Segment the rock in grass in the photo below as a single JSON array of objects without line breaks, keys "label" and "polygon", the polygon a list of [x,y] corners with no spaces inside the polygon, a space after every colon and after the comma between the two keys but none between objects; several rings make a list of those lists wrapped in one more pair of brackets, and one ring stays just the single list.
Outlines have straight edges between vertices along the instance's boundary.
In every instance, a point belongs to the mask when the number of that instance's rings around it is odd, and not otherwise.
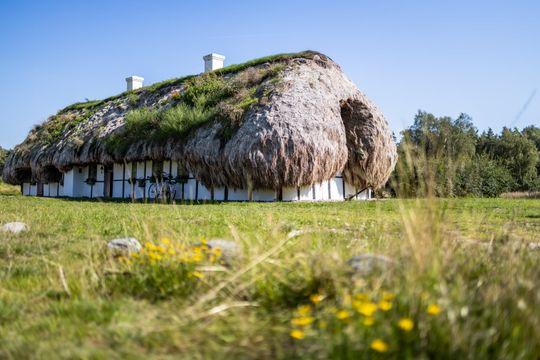
[{"label": "rock in grass", "polygon": [[121,238],[110,240],[107,246],[110,252],[115,256],[125,255],[130,253],[139,252],[142,248],[142,246],[138,240],[134,238],[128,237],[126,238]]},{"label": "rock in grass", "polygon": [[349,259],[347,263],[352,269],[354,274],[360,276],[368,276],[372,275],[376,273],[382,273],[390,269],[394,265],[394,261],[390,258],[386,256],[382,255],[372,254],[362,254],[353,257]]},{"label": "rock in grass", "polygon": [[24,223],[20,222],[10,222],[12,223],[7,223],[2,226],[1,230],[4,232],[15,234],[19,234],[23,232],[25,232],[29,230],[29,226]]},{"label": "rock in grass", "polygon": [[240,249],[239,245],[235,242],[230,240],[220,239],[212,239],[207,242],[207,246],[212,249],[216,249],[217,248],[221,249],[222,260],[226,263],[229,263],[240,256]]}]

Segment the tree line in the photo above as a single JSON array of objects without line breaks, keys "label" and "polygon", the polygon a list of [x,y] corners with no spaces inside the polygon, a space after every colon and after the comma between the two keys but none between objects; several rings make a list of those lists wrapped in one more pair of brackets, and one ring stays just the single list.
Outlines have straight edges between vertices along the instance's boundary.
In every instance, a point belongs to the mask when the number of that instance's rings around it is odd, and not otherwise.
[{"label": "tree line", "polygon": [[399,160],[387,189],[400,196],[423,196],[429,193],[440,197],[460,196],[495,197],[505,192],[524,191],[540,191],[540,127],[529,126],[520,131],[516,128],[503,128],[500,133],[495,133],[492,129],[479,133],[468,115],[462,114],[454,119],[447,117],[438,117],[423,111],[419,111],[410,127],[401,132],[402,136],[398,144]]}]

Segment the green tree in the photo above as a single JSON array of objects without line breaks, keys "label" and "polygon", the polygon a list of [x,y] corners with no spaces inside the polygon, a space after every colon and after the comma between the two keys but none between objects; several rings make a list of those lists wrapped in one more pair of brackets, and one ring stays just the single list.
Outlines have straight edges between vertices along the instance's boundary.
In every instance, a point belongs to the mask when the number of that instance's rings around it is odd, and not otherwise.
[{"label": "green tree", "polygon": [[532,190],[538,177],[537,166],[539,159],[539,154],[534,141],[530,139],[517,129],[512,129],[504,128],[501,135],[494,152],[494,156],[498,162],[510,170],[516,182],[517,186],[516,190]]},{"label": "green tree", "polygon": [[455,183],[457,171],[465,166],[475,155],[477,139],[477,131],[468,115],[462,113],[456,120],[449,117],[436,117],[432,114],[420,110],[415,117],[413,125],[402,132],[402,139],[398,145],[399,161],[393,178],[395,186],[394,190],[404,196],[417,196],[432,192],[438,196],[455,196]]},{"label": "green tree", "polygon": [[1,174],[3,170],[5,163],[6,160],[9,153],[9,151],[0,147],[0,177],[1,179]]},{"label": "green tree", "polygon": [[540,128],[531,125],[522,130],[504,128],[499,135],[490,128],[479,136],[469,116],[462,114],[456,119],[448,117],[438,117],[420,110],[415,117],[413,125],[402,132],[402,138],[398,145],[399,160],[392,178],[392,186],[395,193],[404,196],[421,196],[431,193],[437,196],[499,196],[502,192],[513,191],[540,191]]}]

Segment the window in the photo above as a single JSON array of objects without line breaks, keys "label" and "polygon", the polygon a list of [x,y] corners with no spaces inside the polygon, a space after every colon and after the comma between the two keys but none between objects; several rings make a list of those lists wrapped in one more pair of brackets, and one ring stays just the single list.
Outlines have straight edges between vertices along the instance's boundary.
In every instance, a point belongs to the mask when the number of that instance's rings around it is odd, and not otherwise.
[{"label": "window", "polygon": [[179,161],[178,166],[178,172],[177,181],[180,183],[187,183],[187,182],[189,179],[189,174],[188,172],[182,164]]},{"label": "window", "polygon": [[163,168],[164,166],[163,161],[153,161],[152,164],[152,176],[156,178],[157,179],[161,179],[163,176]]},{"label": "window", "polygon": [[89,164],[88,175],[88,179],[96,180],[97,178],[97,165],[95,164],[91,164],[90,166]]},{"label": "window", "polygon": [[137,164],[138,163],[135,162],[131,163],[131,178],[132,180],[136,180],[137,178]]}]

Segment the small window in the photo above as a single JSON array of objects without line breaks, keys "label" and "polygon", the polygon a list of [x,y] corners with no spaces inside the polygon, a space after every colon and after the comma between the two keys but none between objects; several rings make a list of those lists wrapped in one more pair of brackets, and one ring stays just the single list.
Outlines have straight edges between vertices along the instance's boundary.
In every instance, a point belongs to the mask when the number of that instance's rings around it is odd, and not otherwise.
[{"label": "small window", "polygon": [[91,164],[90,166],[89,164],[88,174],[88,178],[91,179],[96,179],[97,177],[97,165],[95,164]]},{"label": "small window", "polygon": [[135,180],[136,178],[137,180],[137,164],[138,163],[135,162],[131,163],[131,179]]},{"label": "small window", "polygon": [[163,177],[163,170],[164,166],[163,161],[153,161],[152,164],[152,176],[159,179]]},{"label": "small window", "polygon": [[177,181],[181,183],[186,183],[189,179],[189,174],[188,172],[182,164],[179,161],[178,166],[178,172]]}]

